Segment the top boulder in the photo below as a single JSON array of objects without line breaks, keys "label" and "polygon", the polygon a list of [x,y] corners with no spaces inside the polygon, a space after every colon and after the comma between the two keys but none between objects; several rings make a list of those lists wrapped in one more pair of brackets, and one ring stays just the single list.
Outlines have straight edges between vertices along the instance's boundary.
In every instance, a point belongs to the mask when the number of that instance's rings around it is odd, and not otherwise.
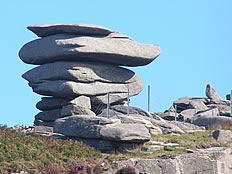
[{"label": "top boulder", "polygon": [[115,33],[115,31],[111,30],[101,26],[88,24],[38,24],[36,25],[32,25],[27,27],[27,28],[38,36],[40,37],[44,37],[52,35],[67,33],[68,34],[77,34],[90,36],[93,35],[107,35],[111,33]]}]

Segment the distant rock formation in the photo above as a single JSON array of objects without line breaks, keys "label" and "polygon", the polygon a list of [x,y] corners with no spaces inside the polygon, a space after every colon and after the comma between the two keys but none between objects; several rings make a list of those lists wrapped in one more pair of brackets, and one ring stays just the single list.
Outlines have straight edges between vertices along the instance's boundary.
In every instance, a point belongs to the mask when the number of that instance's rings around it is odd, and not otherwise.
[{"label": "distant rock formation", "polygon": [[[231,114],[230,100],[223,100],[217,93],[209,83],[206,87],[206,96],[208,97],[183,97],[173,102],[173,106],[171,107],[163,113],[155,113],[157,114],[161,117],[168,120],[174,120],[175,118],[180,121],[186,121],[195,124],[199,126],[203,126],[207,128],[215,124],[219,121],[222,122],[226,122],[230,123],[232,122],[232,118],[229,118]],[[175,110],[174,108],[176,108],[176,112]]]}]

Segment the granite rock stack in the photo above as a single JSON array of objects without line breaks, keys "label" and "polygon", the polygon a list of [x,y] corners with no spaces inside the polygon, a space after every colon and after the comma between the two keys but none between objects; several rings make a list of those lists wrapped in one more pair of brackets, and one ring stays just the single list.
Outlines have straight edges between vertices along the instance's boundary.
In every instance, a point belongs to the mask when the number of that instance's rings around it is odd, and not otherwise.
[{"label": "granite rock stack", "polygon": [[147,65],[160,55],[161,51],[159,46],[147,44],[139,43],[133,40],[127,36],[101,26],[85,24],[43,24],[30,26],[27,28],[41,38],[32,41],[24,45],[19,52],[19,56],[23,62],[29,64],[40,65],[23,74],[22,77],[28,81],[31,88],[36,93],[45,96],[37,103],[36,107],[42,111],[36,115],[34,123],[36,125],[53,126],[55,119],[77,115],[96,115],[96,110],[99,105],[105,105],[107,102],[107,93],[110,93],[110,104],[113,105],[119,104],[127,98],[129,88],[130,96],[134,96],[139,94],[143,88],[143,82],[136,73],[120,66],[130,66],[130,67]]}]

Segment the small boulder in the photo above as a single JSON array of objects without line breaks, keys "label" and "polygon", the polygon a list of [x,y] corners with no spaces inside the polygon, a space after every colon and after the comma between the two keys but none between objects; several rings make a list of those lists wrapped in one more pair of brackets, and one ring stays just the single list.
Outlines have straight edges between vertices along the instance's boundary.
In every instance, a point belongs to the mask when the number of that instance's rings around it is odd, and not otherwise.
[{"label": "small boulder", "polygon": [[219,110],[216,108],[211,108],[213,109],[202,110],[197,112],[196,115],[199,116],[218,116],[219,114]]},{"label": "small boulder", "polygon": [[183,120],[186,121],[190,121],[190,119],[196,115],[197,111],[196,109],[186,109],[188,110],[183,110],[180,114],[180,118],[181,116]]},{"label": "small boulder", "polygon": [[192,100],[194,101],[190,101],[189,105],[189,109],[190,109],[205,110],[209,108],[200,100]]},{"label": "small boulder", "polygon": [[206,91],[206,96],[210,99],[214,101],[216,101],[223,100],[221,98],[217,93],[213,87],[209,84],[207,84]]},{"label": "small boulder", "polygon": [[77,105],[72,104],[68,104],[70,105],[63,106],[61,110],[61,117],[67,116],[78,115],[95,115],[95,113],[89,109],[87,108],[81,107]]},{"label": "small boulder", "polygon": [[226,143],[231,142],[232,138],[232,132],[229,130],[214,130],[212,134],[215,139],[219,142],[223,144],[228,144]]}]

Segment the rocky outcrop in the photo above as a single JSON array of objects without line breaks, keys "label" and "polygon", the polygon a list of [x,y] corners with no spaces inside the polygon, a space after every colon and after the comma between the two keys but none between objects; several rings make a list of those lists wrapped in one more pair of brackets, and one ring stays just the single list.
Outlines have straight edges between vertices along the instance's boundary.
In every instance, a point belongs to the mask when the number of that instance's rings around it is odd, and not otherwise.
[{"label": "rocky outcrop", "polygon": [[37,103],[36,107],[42,111],[35,116],[35,125],[46,126],[53,126],[56,119],[66,117],[77,115],[89,115],[93,116],[101,111],[107,103],[107,95],[110,94],[109,103],[112,105],[121,104],[128,96],[129,89],[129,97],[134,96],[140,93],[143,87],[143,81],[132,71],[125,68],[119,67],[119,65],[132,66],[141,66],[149,64],[159,55],[161,51],[159,46],[140,43],[133,40],[127,36],[101,26],[84,24],[40,24],[27,27],[38,36],[41,37],[26,44],[20,49],[19,56],[24,63],[40,65],[23,74],[22,77],[28,81],[30,86],[35,93],[47,96]]},{"label": "rocky outcrop", "polygon": [[[221,98],[212,87],[209,83],[206,87],[206,93],[207,97],[183,97],[173,102],[173,106],[168,110],[167,110],[163,113],[154,113],[157,114],[167,120],[173,120],[186,121],[196,123],[194,122],[196,121],[192,122],[200,117],[204,117],[205,120],[205,116],[230,116],[231,113],[230,102],[229,100],[225,100],[221,99]],[[203,126],[203,124],[200,125]]]},{"label": "rocky outcrop", "polygon": [[198,152],[184,154],[178,156],[173,159],[151,159],[137,158],[133,158],[126,160],[116,161],[117,169],[113,169],[104,173],[107,174],[116,174],[118,170],[119,170],[125,167],[131,167],[135,169],[137,173],[142,173],[171,174],[194,174],[198,173],[207,174],[231,174],[232,170],[231,169],[232,162],[231,148],[226,148],[216,147],[212,148],[196,151]]}]

